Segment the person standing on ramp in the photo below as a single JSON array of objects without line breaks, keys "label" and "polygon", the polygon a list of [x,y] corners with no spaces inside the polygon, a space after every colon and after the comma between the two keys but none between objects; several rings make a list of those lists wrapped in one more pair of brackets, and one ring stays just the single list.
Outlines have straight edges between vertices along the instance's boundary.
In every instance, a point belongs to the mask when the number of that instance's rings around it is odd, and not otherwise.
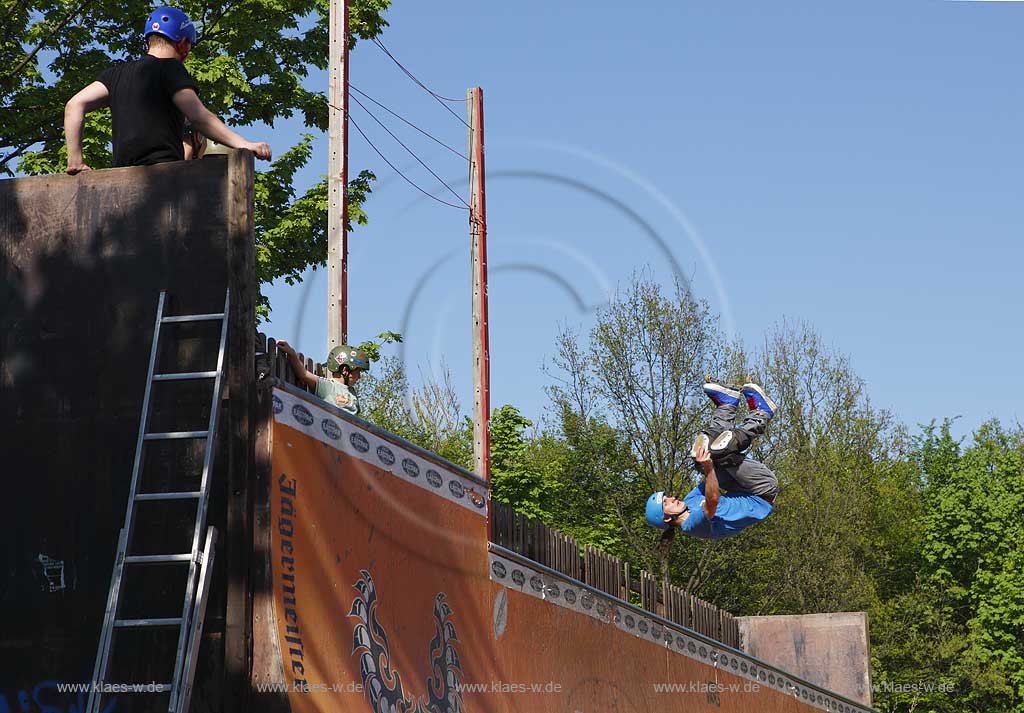
[{"label": "person standing on ramp", "polygon": [[138,60],[116,63],[71,98],[65,106],[64,122],[67,153],[67,173],[73,175],[91,170],[83,158],[82,134],[86,113],[109,105],[111,110],[113,167],[150,165],[184,159],[183,130],[186,119],[205,136],[229,147],[248,149],[259,159],[270,160],[273,152],[266,142],[249,142],[227,126],[203,105],[197,94],[197,85],[183,64],[197,42],[195,26],[183,11],[170,7],[162,7],[150,13],[144,32],[148,53]]}]

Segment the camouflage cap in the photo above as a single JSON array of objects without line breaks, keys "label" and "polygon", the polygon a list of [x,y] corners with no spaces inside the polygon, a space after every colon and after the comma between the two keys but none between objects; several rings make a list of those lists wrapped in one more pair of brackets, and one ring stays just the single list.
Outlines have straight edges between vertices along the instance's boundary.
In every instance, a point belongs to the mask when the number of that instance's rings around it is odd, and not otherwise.
[{"label": "camouflage cap", "polygon": [[330,352],[326,361],[323,365],[326,370],[332,373],[336,373],[340,371],[342,366],[348,366],[351,370],[358,369],[369,372],[370,362],[366,353],[350,345],[343,345],[335,346]]}]

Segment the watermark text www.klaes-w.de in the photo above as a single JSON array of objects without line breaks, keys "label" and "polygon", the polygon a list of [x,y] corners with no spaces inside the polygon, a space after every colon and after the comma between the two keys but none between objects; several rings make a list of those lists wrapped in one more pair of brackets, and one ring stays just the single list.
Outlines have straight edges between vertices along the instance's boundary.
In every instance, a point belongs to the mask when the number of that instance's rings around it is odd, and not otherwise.
[{"label": "watermark text www.klaes-w.de", "polygon": [[495,681],[487,682],[457,683],[454,687],[456,691],[466,693],[497,693],[501,694],[518,693],[562,693],[562,684],[554,681],[542,682],[521,682]]},{"label": "watermark text www.klaes-w.de", "polygon": [[[562,684],[554,681],[540,682],[515,682],[494,680],[483,682],[458,682],[453,685],[454,690],[460,693],[487,694],[557,694],[563,691]],[[347,682],[319,683],[297,682],[293,684],[281,683],[255,683],[256,692],[265,693],[294,693],[309,694],[332,693],[362,693],[364,688],[360,682],[351,681]]]},{"label": "watermark text www.klaes-w.de", "polygon": [[109,683],[100,681],[92,682],[78,682],[74,683],[68,682],[56,684],[57,691],[63,693],[101,693],[105,694],[152,693],[169,692],[173,688],[169,684],[153,682],[145,683]]},{"label": "watermark text www.klaes-w.de", "polygon": [[879,681],[872,684],[872,689],[874,694],[885,693],[950,693],[955,692],[956,688],[955,684],[949,683],[928,681],[912,682],[905,683],[901,682]]},{"label": "watermark text www.klaes-w.de", "polygon": [[725,684],[712,681],[695,681],[651,683],[655,693],[691,693],[710,694],[733,693],[757,693],[761,688],[761,684],[750,681]]},{"label": "watermark text www.klaes-w.de", "polygon": [[255,690],[260,693],[290,693],[309,694],[332,693],[361,693],[365,690],[362,683],[354,681],[340,681],[328,683],[320,682],[310,683],[306,681],[297,681],[292,684],[284,683],[255,683]]}]

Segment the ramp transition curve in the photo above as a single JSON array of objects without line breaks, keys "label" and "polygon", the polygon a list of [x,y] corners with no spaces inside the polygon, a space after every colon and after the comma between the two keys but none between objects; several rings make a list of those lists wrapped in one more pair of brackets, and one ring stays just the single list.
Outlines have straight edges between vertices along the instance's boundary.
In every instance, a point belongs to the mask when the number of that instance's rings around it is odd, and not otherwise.
[{"label": "ramp transition curve", "polygon": [[862,712],[869,709],[789,675],[751,657],[675,625],[488,542],[486,484],[471,474],[290,387],[279,385],[271,393],[270,471],[266,491],[268,532],[264,533],[264,598],[257,600],[254,617],[266,616],[265,626],[255,626],[253,687],[295,713],[344,710],[453,712],[458,711],[704,711],[784,713],[810,711]]}]

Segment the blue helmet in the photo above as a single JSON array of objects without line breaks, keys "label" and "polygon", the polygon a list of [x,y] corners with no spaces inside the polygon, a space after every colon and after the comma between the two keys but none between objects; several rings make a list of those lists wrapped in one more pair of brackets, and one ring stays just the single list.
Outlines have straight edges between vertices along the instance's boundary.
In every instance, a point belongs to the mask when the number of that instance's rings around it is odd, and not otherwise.
[{"label": "blue helmet", "polygon": [[192,47],[196,44],[196,35],[195,26],[186,14],[178,9],[170,7],[162,7],[153,11],[148,18],[145,33],[145,37],[155,34],[161,35],[176,43],[188,38]]},{"label": "blue helmet", "polygon": [[646,520],[649,525],[661,530],[665,530],[669,528],[669,524],[664,521],[665,516],[662,503],[664,496],[664,491],[658,491],[650,496],[647,501],[646,508]]}]

